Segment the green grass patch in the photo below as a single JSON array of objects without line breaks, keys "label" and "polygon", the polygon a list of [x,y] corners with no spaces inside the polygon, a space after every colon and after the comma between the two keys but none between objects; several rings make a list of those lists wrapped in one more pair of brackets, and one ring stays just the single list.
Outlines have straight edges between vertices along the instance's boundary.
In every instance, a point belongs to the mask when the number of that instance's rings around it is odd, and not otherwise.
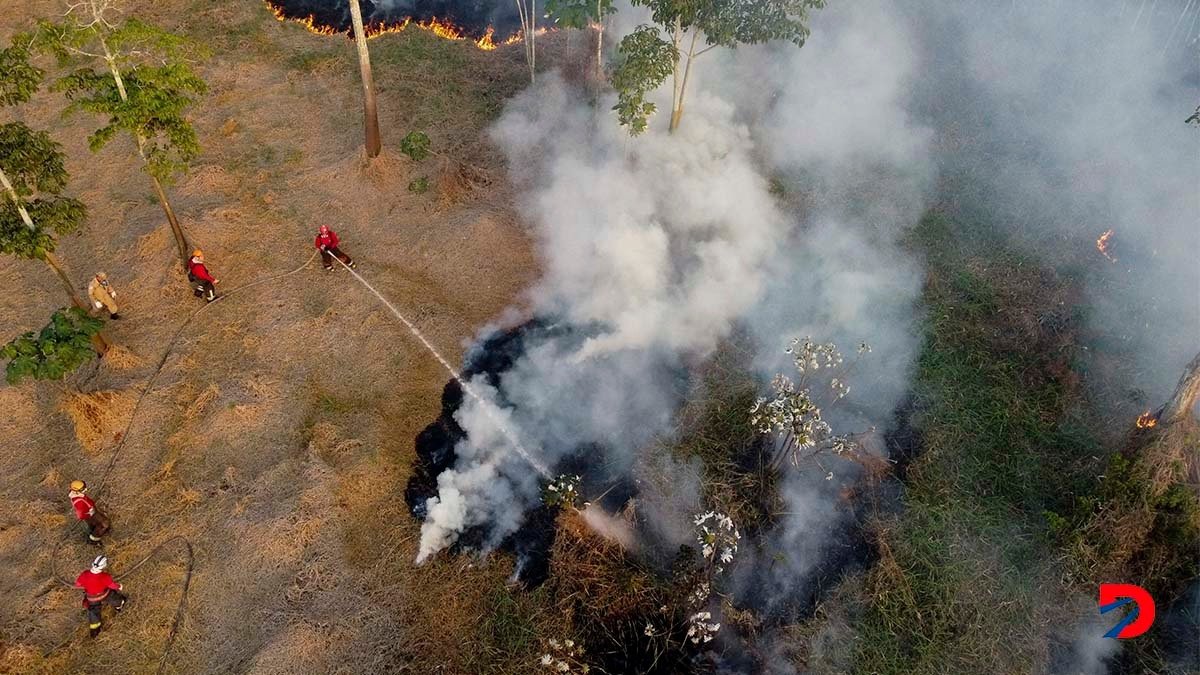
[{"label": "green grass patch", "polygon": [[932,213],[921,222],[909,243],[927,258],[925,342],[918,359],[915,386],[924,450],[907,470],[904,512],[879,524],[882,559],[867,581],[868,605],[859,623],[855,671],[885,673],[1028,672],[1044,653],[1043,629],[1030,619],[1054,603],[1054,546],[1046,513],[1072,509],[1074,496],[1093,489],[1091,458],[1103,452],[1083,422],[1081,400],[1071,368],[1076,361],[1072,317],[1061,321],[1056,308],[1069,283],[997,241],[990,228]]},{"label": "green grass patch", "polygon": [[540,630],[544,630],[549,603],[546,592],[540,589],[532,591],[514,590],[506,586],[492,590],[486,600],[487,607],[478,623],[475,639],[470,642],[471,650],[465,659],[472,672],[489,673],[528,672],[540,653],[539,638],[554,637],[539,634]]},{"label": "green grass patch", "polygon": [[311,73],[326,67],[348,65],[349,57],[352,52],[338,41],[333,43],[338,47],[299,52],[286,57],[283,61],[283,65],[288,69],[307,73]]},{"label": "green grass patch", "polygon": [[[474,131],[482,128],[499,114],[507,100],[529,82],[522,63],[506,53],[481,51],[468,42],[442,39],[426,31],[411,27],[399,34],[383,36],[371,42],[371,54],[374,73],[381,93],[386,92],[386,99],[401,103],[403,117],[411,128],[430,130],[437,143],[440,133]],[[459,140],[473,142],[474,136]]]}]

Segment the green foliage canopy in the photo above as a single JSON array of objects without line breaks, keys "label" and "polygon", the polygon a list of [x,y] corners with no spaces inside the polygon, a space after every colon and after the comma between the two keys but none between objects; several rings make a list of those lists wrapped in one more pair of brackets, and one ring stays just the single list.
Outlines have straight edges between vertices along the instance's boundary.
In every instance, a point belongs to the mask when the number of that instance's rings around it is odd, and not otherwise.
[{"label": "green foliage canopy", "polygon": [[569,28],[581,29],[586,28],[593,22],[599,22],[606,16],[617,11],[610,0],[547,0],[545,4],[545,11],[557,24]]},{"label": "green foliage canopy", "polygon": [[17,43],[0,51],[0,105],[13,105],[27,101],[39,87],[43,76],[42,71],[30,63],[30,53],[28,47]]},{"label": "green foliage canopy", "polygon": [[127,97],[124,101],[111,75],[80,68],[57,81],[54,86],[55,90],[63,92],[71,102],[68,113],[80,110],[108,116],[108,122],[89,137],[89,148],[98,152],[122,130],[144,140],[143,150],[149,174],[166,183],[186,169],[189,162],[198,155],[200,148],[194,129],[183,113],[195,101],[189,94],[204,94],[207,86],[183,63],[173,63],[161,66],[137,66],[122,74]]},{"label": "green foliage canopy", "polygon": [[[108,117],[108,121],[88,138],[92,151],[99,151],[120,132],[127,132],[136,139],[145,158],[147,172],[165,184],[184,171],[200,150],[195,130],[185,116],[186,111],[208,88],[188,62],[208,53],[198,45],[182,37],[134,19],[114,25],[104,21],[81,23],[73,17],[58,23],[41,21],[32,35],[26,38],[35,50],[54,55],[61,66],[78,66],[54,84],[54,89],[64,93],[71,102],[67,112],[84,111]],[[123,97],[113,72],[119,73],[126,93]],[[103,61],[103,70],[93,70],[96,60]]]},{"label": "green foliage canopy", "polygon": [[809,10],[824,8],[826,0],[633,0],[634,4],[650,8],[655,23],[670,28],[678,24],[683,31],[698,30],[702,32],[708,45],[734,48],[740,44],[756,44],[776,40],[784,40],[802,47],[810,31],[807,26]]},{"label": "green foliage canopy", "polygon": [[620,61],[612,76],[612,85],[618,93],[618,103],[614,106],[620,125],[629,127],[629,133],[635,136],[645,132],[649,118],[656,110],[656,104],[645,100],[646,95],[662,84],[672,73],[679,56],[678,51],[673,44],[662,39],[656,26],[642,25],[622,39],[618,49]]},{"label": "green foliage canopy", "polygon": [[0,357],[8,361],[5,371],[6,380],[11,384],[16,384],[28,377],[38,380],[60,380],[90,359],[95,354],[90,339],[99,332],[104,322],[89,316],[79,308],[57,310],[52,316],[48,325],[39,332],[27,332],[0,348]]},{"label": "green foliage canopy", "polygon": [[[34,131],[22,123],[15,122],[0,125],[0,169],[16,191],[19,205],[6,190],[0,197],[0,252],[24,258],[44,259],[46,253],[55,250],[55,234],[64,235],[77,231],[86,218],[86,209],[81,201],[58,194],[65,186],[68,177],[59,145],[44,132]],[[34,224],[33,228],[28,227],[20,216],[18,205],[24,206]]]}]

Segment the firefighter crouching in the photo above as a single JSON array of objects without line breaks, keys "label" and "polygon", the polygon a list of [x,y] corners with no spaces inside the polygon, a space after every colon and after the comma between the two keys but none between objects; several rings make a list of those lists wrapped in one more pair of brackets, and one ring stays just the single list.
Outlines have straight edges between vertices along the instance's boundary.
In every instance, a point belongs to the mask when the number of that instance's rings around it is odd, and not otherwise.
[{"label": "firefighter crouching", "polygon": [[74,480],[70,485],[69,497],[75,512],[77,519],[85,522],[89,530],[88,538],[91,543],[101,543],[101,538],[110,530],[110,522],[107,516],[99,510],[94,501],[86,494],[87,490],[86,482],[79,480]]},{"label": "firefighter crouching", "polygon": [[105,309],[112,319],[120,319],[118,305],[115,299],[117,294],[110,284],[105,272],[97,272],[88,285],[87,292],[95,310]]},{"label": "firefighter crouching", "polygon": [[116,612],[121,612],[128,598],[121,593],[122,585],[116,582],[112,576],[105,571],[108,564],[107,556],[101,554],[94,559],[90,569],[84,571],[76,578],[75,587],[84,590],[83,605],[86,609],[91,638],[100,634],[102,623],[102,610],[104,603],[113,606]]}]

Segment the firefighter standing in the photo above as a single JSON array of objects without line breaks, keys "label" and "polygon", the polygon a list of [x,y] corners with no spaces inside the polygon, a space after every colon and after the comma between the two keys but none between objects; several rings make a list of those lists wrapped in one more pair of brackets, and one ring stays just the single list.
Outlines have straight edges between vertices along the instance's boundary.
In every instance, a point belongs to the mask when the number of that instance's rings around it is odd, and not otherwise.
[{"label": "firefighter standing", "polygon": [[112,576],[105,571],[108,564],[107,556],[101,554],[95,558],[90,568],[82,572],[75,581],[75,587],[84,590],[83,605],[86,609],[91,637],[95,637],[101,632],[103,604],[113,605],[116,612],[121,612],[128,598],[121,593],[122,585],[116,582]]},{"label": "firefighter standing", "polygon": [[323,263],[326,271],[333,271],[333,257],[335,256],[348,267],[354,268],[355,264],[353,260],[339,249],[339,240],[336,233],[325,225],[321,225],[314,242],[316,247],[321,253]]},{"label": "firefighter standing", "polygon": [[100,543],[101,539],[110,529],[110,522],[107,516],[98,509],[94,501],[86,495],[87,489],[86,483],[81,480],[73,480],[70,485],[69,497],[75,512],[77,519],[84,521],[89,529],[88,539],[92,543]]},{"label": "firefighter standing", "polygon": [[103,272],[97,272],[88,285],[87,291],[95,309],[105,308],[112,319],[120,319],[118,313],[119,309],[115,298],[117,294],[108,282],[107,275]]},{"label": "firefighter standing", "polygon": [[203,297],[208,303],[216,299],[215,284],[220,282],[209,273],[204,263],[203,252],[199,249],[195,249],[188,263],[188,278],[194,287],[194,293],[196,297]]}]

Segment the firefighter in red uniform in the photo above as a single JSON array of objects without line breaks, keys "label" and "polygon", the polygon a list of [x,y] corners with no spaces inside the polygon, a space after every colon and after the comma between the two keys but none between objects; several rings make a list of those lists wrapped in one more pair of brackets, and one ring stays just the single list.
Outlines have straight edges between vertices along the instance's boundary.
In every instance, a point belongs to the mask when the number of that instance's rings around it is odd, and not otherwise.
[{"label": "firefighter in red uniform", "polygon": [[354,268],[355,264],[353,260],[339,249],[339,240],[336,233],[325,225],[321,225],[314,242],[315,246],[321,253],[325,270],[330,272],[333,268],[333,257],[335,256],[348,267]]},{"label": "firefighter in red uniform", "polygon": [[69,497],[75,512],[77,519],[85,522],[89,529],[89,542],[97,544],[101,542],[101,537],[109,531],[110,522],[106,515],[98,509],[94,501],[86,495],[87,489],[86,483],[81,480],[74,480],[70,485]]},{"label": "firefighter in red uniform", "polygon": [[204,263],[203,252],[199,249],[195,249],[188,263],[188,279],[194,286],[194,294],[198,297],[203,297],[208,303],[216,299],[215,284],[220,283],[208,271]]},{"label": "firefighter in red uniform", "polygon": [[121,593],[122,585],[116,582],[112,576],[105,571],[108,563],[107,557],[102,554],[95,558],[89,570],[84,571],[76,578],[75,587],[84,590],[83,605],[86,609],[91,637],[95,637],[100,633],[102,622],[102,608],[104,604],[112,605],[116,611],[121,612],[128,598]]}]

